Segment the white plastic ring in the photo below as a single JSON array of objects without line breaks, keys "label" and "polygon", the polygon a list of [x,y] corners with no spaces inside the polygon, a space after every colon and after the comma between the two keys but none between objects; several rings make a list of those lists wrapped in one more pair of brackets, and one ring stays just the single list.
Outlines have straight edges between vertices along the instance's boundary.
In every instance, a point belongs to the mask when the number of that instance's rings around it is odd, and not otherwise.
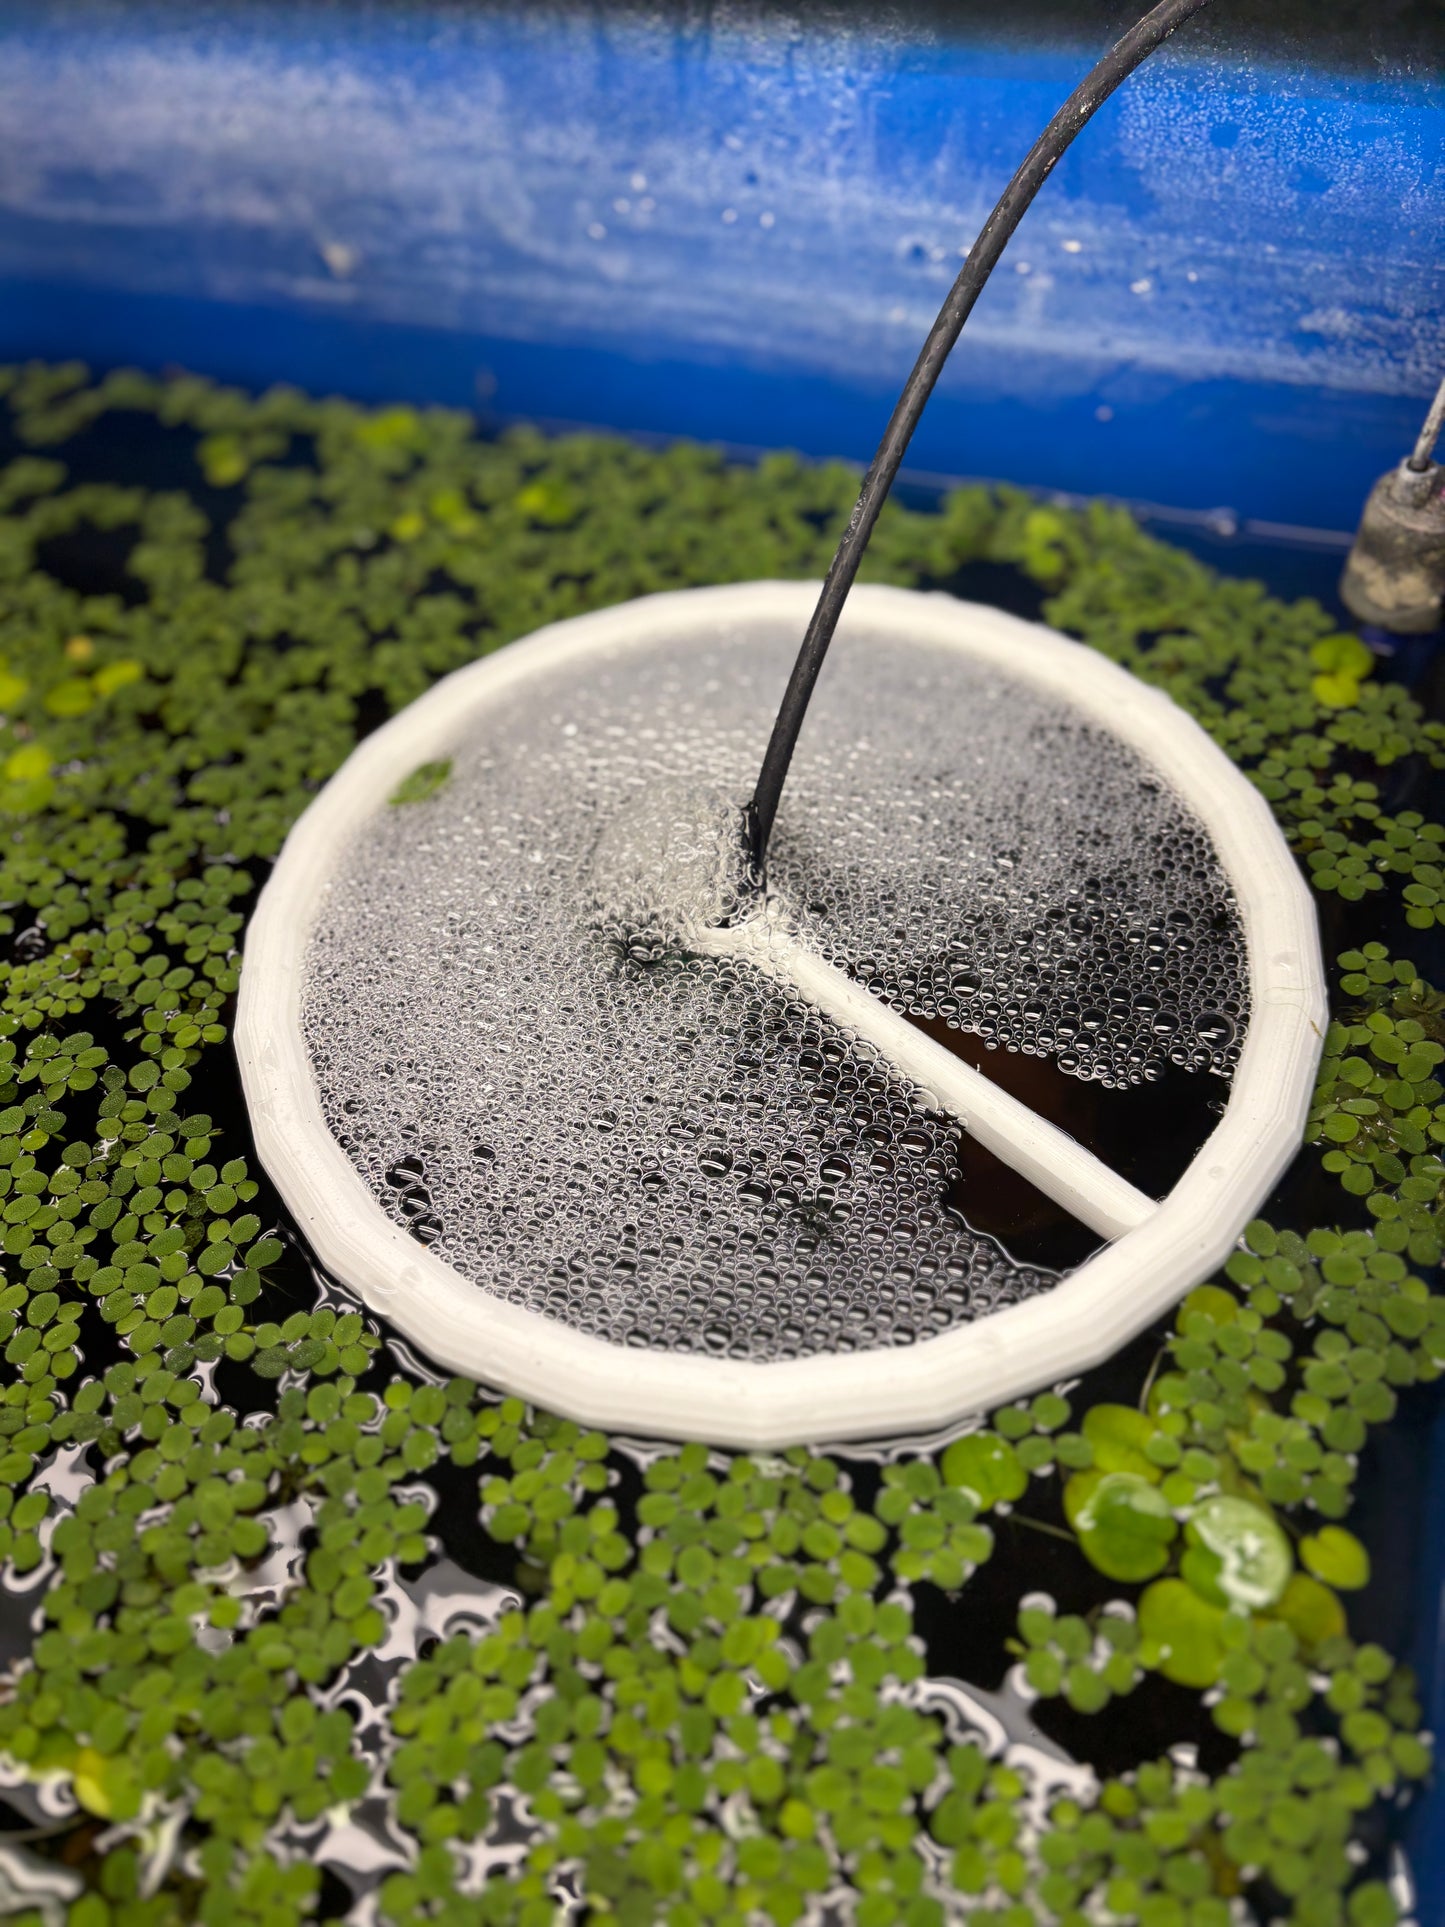
[{"label": "white plastic ring", "polygon": [[[266,1168],[322,1263],[442,1365],[594,1426],[745,1448],[927,1431],[1084,1370],[1108,1357],[1222,1263],[1300,1145],[1327,1016],[1313,900],[1263,798],[1183,710],[1089,648],[1001,612],[942,596],[868,585],[853,590],[843,622],[964,653],[1072,705],[1150,762],[1203,822],[1236,895],[1248,954],[1250,1018],[1224,1115],[1174,1189],[1155,1207],[1044,1122],[993,1104],[979,1077],[930,1044],[959,1074],[943,1099],[984,1141],[1096,1228],[1121,1234],[1051,1290],[911,1346],[762,1363],[617,1346],[492,1294],[419,1245],[388,1216],[325,1124],[301,1029],[302,970],[316,902],[359,828],[418,764],[448,756],[487,707],[540,674],[595,657],[716,632],[723,623],[806,626],[817,585],[763,582],[659,595],[559,623],[453,674],[361,744],[292,829],[248,931],[235,1036],[257,1148]],[[850,1019],[909,1078],[937,1086],[899,1058],[898,1019],[870,998],[872,1016],[841,1009],[850,981],[806,956],[790,968],[771,965],[825,1010]]]}]

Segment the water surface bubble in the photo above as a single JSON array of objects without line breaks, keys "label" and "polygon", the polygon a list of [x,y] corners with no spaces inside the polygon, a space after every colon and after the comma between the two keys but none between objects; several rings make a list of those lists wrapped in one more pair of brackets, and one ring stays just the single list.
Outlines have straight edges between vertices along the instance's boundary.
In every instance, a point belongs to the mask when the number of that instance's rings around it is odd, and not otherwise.
[{"label": "water surface bubble", "polygon": [[[331,1130],[383,1211],[478,1288],[612,1342],[757,1361],[909,1343],[1052,1288],[1056,1274],[1012,1259],[1007,1243],[968,1224],[961,1127],[866,1046],[737,956],[696,954],[698,937],[756,915],[758,883],[748,867],[743,808],[798,638],[780,625],[756,621],[541,674],[488,706],[454,750],[452,781],[422,803],[378,810],[359,829],[324,897],[307,953],[303,1021],[317,1089]],[[988,1073],[1025,1057],[1110,1088],[1156,1084],[1177,1061],[1228,1079],[1248,1018],[1247,980],[1239,918],[1208,839],[1161,774],[1079,712],[989,665],[857,624],[839,635],[799,745],[769,854],[769,910],[786,930],[935,1036],[972,1039]]]}]

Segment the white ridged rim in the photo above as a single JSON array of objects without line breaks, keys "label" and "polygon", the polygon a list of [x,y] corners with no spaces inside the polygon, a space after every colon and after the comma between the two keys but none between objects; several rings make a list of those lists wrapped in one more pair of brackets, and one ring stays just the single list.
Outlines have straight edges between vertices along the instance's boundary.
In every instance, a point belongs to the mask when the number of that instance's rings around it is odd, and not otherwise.
[{"label": "white ridged rim", "polygon": [[[1048,1292],[910,1346],[763,1364],[618,1346],[492,1295],[420,1245],[388,1217],[325,1124],[299,1021],[304,958],[316,904],[358,828],[418,764],[448,755],[488,706],[542,673],[732,624],[784,624],[801,634],[818,593],[814,583],[755,583],[659,595],[559,623],[451,675],[358,747],[292,829],[248,931],[235,1041],[261,1160],[323,1264],[442,1365],[593,1426],[746,1448],[924,1432],[1073,1374],[1104,1360],[1221,1263],[1300,1145],[1327,1015],[1313,901],[1262,797],[1182,710],[1089,648],[1001,612],[942,596],[868,585],[852,591],[843,625],[957,650],[1065,701],[1142,753],[1202,820],[1238,899],[1247,950],[1251,1015],[1225,1114],[1179,1182],[1156,1207],[1045,1125],[1026,1145],[1021,1121],[988,1100],[988,1080],[973,1073],[939,1095],[983,1139],[1088,1222],[1127,1230]],[[774,945],[770,967],[828,1010],[858,988],[808,957],[779,959]],[[934,1045],[935,1058],[898,1067],[934,1091],[959,1060]],[[900,1059],[882,1006],[869,997],[863,1020],[885,1056]]]}]

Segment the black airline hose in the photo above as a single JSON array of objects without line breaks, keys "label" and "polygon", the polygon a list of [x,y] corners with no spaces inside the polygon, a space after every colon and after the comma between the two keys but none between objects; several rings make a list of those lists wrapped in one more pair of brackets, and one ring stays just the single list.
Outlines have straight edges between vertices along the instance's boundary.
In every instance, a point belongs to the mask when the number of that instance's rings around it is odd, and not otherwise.
[{"label": "black airline hose", "polygon": [[787,770],[816,680],[869,539],[922,412],[982,288],[1032,200],[1060,157],[1094,112],[1175,29],[1208,4],[1208,0],[1162,0],[1109,50],[1057,111],[1009,183],[986,222],[933,325],[888,423],[828,572],[775,721],[750,807],[749,826],[753,855],[761,873]]}]

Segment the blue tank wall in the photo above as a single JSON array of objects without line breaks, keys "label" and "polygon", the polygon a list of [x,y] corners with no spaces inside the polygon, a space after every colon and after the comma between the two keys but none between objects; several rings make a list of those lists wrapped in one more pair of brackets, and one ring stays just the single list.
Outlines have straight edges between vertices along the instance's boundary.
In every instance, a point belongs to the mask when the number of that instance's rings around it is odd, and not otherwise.
[{"label": "blue tank wall", "polygon": [[[847,31],[765,11],[411,7],[0,3],[0,356],[75,352],[98,361],[180,362],[253,384],[283,377],[358,395],[444,400],[520,415],[865,458],[948,280],[1007,174],[1099,44],[996,46],[882,7]],[[1368,484],[1411,436],[1440,361],[1445,252],[1445,86],[1432,74],[1311,71],[1222,49],[1196,22],[1102,111],[1049,182],[980,305],[914,446],[911,465],[1323,527],[1350,527]]]}]

